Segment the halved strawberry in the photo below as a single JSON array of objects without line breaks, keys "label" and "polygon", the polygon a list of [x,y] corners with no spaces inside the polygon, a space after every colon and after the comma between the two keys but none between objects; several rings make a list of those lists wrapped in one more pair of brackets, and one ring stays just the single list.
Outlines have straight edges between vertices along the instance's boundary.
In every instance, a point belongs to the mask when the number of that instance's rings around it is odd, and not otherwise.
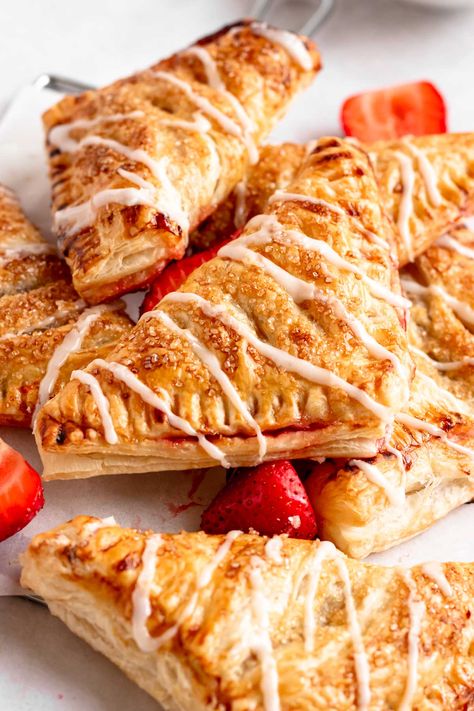
[{"label": "halved strawberry", "polygon": [[0,542],[24,528],[44,505],[44,500],[41,480],[38,474],[17,451],[7,445],[4,441],[0,440]]},{"label": "halved strawberry", "polygon": [[442,95],[432,83],[425,81],[420,81],[356,95],[349,98],[344,102],[341,113],[342,126],[347,136],[354,136],[366,144],[379,140],[390,140],[406,135],[420,135],[442,133],[447,131],[446,107]]},{"label": "halved strawberry", "polygon": [[163,297],[167,294],[178,289],[192,272],[204,263],[215,257],[220,248],[239,235],[241,230],[233,234],[231,238],[222,241],[206,250],[197,253],[193,255],[172,263],[168,265],[152,283],[141,307],[141,313],[152,310]]},{"label": "halved strawberry", "polygon": [[227,532],[234,529],[247,531],[253,529],[264,535],[287,534],[292,537],[311,539],[315,538],[317,533],[315,514],[301,481],[290,461],[266,462],[253,468],[243,468],[236,471],[224,488],[217,495],[202,515],[201,526],[205,532],[214,534]]}]

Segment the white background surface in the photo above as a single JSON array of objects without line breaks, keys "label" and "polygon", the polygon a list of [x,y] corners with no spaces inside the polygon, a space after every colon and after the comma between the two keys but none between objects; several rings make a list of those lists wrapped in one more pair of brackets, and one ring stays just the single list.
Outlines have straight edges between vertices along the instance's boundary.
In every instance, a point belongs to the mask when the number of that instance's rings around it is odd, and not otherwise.
[{"label": "white background surface", "polygon": [[[345,96],[368,88],[425,78],[435,81],[447,99],[451,130],[474,130],[474,98],[471,79],[474,66],[474,12],[434,11],[387,0],[339,0],[336,11],[316,37],[323,55],[325,69],[311,89],[298,99],[273,138],[304,141],[322,134],[339,132],[338,113]],[[127,0],[12,0],[0,0],[0,109],[20,87],[46,70],[99,85],[124,75],[192,42],[195,38],[249,12],[253,3],[235,0]],[[0,599],[0,708],[12,711],[148,711],[158,706],[126,680],[112,665],[88,648],[41,608],[21,600]],[[183,483],[183,474],[164,479],[148,475],[86,482],[80,484],[58,482],[47,486],[47,496],[64,519],[70,517],[86,501],[90,512],[104,515],[122,510],[121,523],[154,524],[158,528],[175,528],[180,524],[171,511],[174,504],[185,502],[191,482]],[[383,559],[403,563],[439,555],[443,559],[467,556],[474,536],[471,508],[466,506],[413,543],[401,546]],[[0,176],[4,165],[18,161],[24,174],[35,170],[21,141],[16,145],[0,146]],[[209,476],[199,489],[195,501],[205,502],[221,482]],[[5,438],[25,451],[30,451],[28,435],[10,432]],[[48,519],[43,512],[14,543],[18,546]],[[201,509],[195,506],[188,511],[187,524],[196,526]],[[293,1],[286,21],[294,20],[302,3]],[[157,502],[156,514],[142,506],[144,500]],[[10,557],[12,545],[0,549],[0,561]],[[24,206],[34,211],[36,207],[30,202]]]}]

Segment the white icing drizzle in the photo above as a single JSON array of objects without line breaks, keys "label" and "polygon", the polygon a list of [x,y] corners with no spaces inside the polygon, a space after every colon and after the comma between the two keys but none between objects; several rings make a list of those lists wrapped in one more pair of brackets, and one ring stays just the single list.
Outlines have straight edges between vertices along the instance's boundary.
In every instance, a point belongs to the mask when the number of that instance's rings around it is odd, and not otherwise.
[{"label": "white icing drizzle", "polygon": [[371,699],[370,682],[370,673],[368,659],[364,646],[362,634],[355,605],[350,578],[344,558],[339,553],[335,558],[336,565],[344,586],[344,593],[348,623],[354,648],[354,660],[357,682],[358,693],[357,694],[357,704],[359,711],[367,711]]},{"label": "white icing drizzle", "polygon": [[283,563],[283,559],[281,554],[282,546],[282,539],[279,535],[275,535],[268,540],[265,545],[265,554],[266,558],[277,565],[281,565]]},{"label": "white icing drizzle", "polygon": [[290,296],[297,304],[311,299],[332,308],[337,318],[345,322],[355,337],[361,341],[371,355],[377,359],[390,361],[398,372],[403,373],[403,369],[400,360],[391,352],[379,344],[367,331],[363,323],[350,313],[338,298],[307,282],[291,274],[264,256],[243,246],[245,237],[241,240],[234,240],[220,249],[218,253],[219,257],[256,265],[272,277]]},{"label": "white icing drizzle", "polygon": [[46,243],[26,243],[13,246],[0,247],[0,268],[12,261],[31,256],[36,256],[57,254],[56,250],[53,246]]},{"label": "white icing drizzle", "polygon": [[117,525],[117,521],[115,520],[114,516],[110,516],[103,518],[99,518],[94,521],[88,522],[84,525],[82,530],[92,536],[94,534],[99,530],[103,528]]},{"label": "white icing drizzle", "polygon": [[304,601],[304,644],[305,652],[309,654],[314,651],[314,639],[316,627],[314,612],[314,601],[318,586],[323,560],[329,558],[334,558],[337,554],[337,550],[334,545],[329,541],[319,541],[317,547],[316,551],[310,563],[310,569],[308,573],[308,583],[307,590]]},{"label": "white icing drizzle", "polygon": [[401,281],[404,291],[408,294],[424,297],[431,295],[436,295],[442,298],[448,305],[458,316],[463,321],[474,326],[474,310],[467,304],[450,295],[444,288],[439,285],[435,284],[429,286],[425,286],[418,283],[411,279],[402,278]]},{"label": "white icing drizzle", "polygon": [[413,346],[409,346],[410,349],[418,355],[424,358],[439,371],[449,371],[456,370],[466,365],[474,365],[474,357],[465,357],[461,360],[444,362],[436,361],[423,351]]},{"label": "white icing drizzle", "polygon": [[250,344],[265,357],[284,370],[295,373],[301,377],[319,385],[341,389],[350,397],[356,400],[382,420],[386,422],[391,421],[393,417],[391,409],[379,403],[362,390],[354,386],[325,368],[315,365],[267,343],[259,339],[251,329],[228,313],[225,307],[214,304],[194,293],[174,292],[165,296],[161,303],[167,302],[182,303],[196,303],[199,307],[208,317],[220,320],[225,325],[233,330]]},{"label": "white icing drizzle", "polygon": [[117,444],[118,438],[110,413],[110,405],[101,388],[97,379],[91,374],[81,370],[76,370],[71,373],[71,380],[77,380],[81,383],[89,387],[92,396],[96,405],[103,425],[105,440],[110,444]]},{"label": "white icing drizzle", "polygon": [[247,190],[247,180],[245,178],[235,185],[234,194],[236,199],[234,217],[234,226],[238,229],[242,228],[246,222],[248,214],[248,210],[246,202]]},{"label": "white icing drizzle", "polygon": [[426,191],[430,201],[434,207],[438,207],[442,201],[442,197],[438,188],[437,181],[437,176],[433,166],[423,151],[413,144],[411,140],[407,137],[401,140],[406,147],[418,161],[418,164],[421,176],[425,184]]},{"label": "white icing drizzle", "polygon": [[81,299],[79,299],[66,308],[59,309],[53,314],[30,326],[28,326],[14,332],[6,333],[0,336],[0,341],[17,337],[15,336],[31,334],[36,331],[46,330],[46,329],[72,317],[76,313],[86,307],[85,302]]},{"label": "white icing drizzle", "polygon": [[397,487],[392,484],[387,479],[376,466],[360,459],[353,459],[349,461],[349,466],[354,466],[361,470],[369,481],[379,488],[383,490],[388,500],[393,507],[399,507],[403,505],[405,501],[405,487]]},{"label": "white icing drizzle", "polygon": [[261,571],[262,559],[252,555],[250,562],[250,574],[252,615],[254,623],[254,632],[252,644],[252,648],[261,663],[261,686],[264,711],[280,711],[281,707],[278,686],[278,672],[274,656],[270,632],[270,624],[268,612],[268,604],[264,592],[264,583]]},{"label": "white icing drizzle", "polygon": [[37,403],[32,418],[33,429],[34,428],[37,415],[40,409],[50,397],[59,375],[60,370],[71,354],[80,350],[84,339],[91,326],[101,315],[107,311],[117,310],[120,305],[103,305],[89,308],[82,313],[73,327],[66,335],[62,342],[55,349],[50,359],[45,373],[41,381],[39,386]]},{"label": "white icing drizzle", "polygon": [[255,145],[249,134],[245,132],[241,126],[211,103],[207,98],[196,93],[188,83],[170,73],[163,71],[155,71],[154,76],[175,86],[181,90],[198,108],[217,122],[225,132],[240,139],[244,144],[249,154],[249,159],[251,163],[255,163],[258,158],[258,153],[255,157]]},{"label": "white icing drizzle", "polygon": [[419,641],[421,630],[422,621],[426,610],[424,602],[417,598],[417,592],[415,584],[410,571],[402,571],[403,578],[409,589],[408,603],[410,620],[410,627],[408,633],[408,665],[406,685],[404,692],[398,711],[410,711],[414,695],[417,687],[418,679]]},{"label": "white icing drizzle", "polygon": [[170,330],[177,335],[185,339],[190,345],[194,353],[202,362],[219,384],[226,395],[247,424],[254,430],[258,441],[259,449],[259,458],[261,462],[266,454],[267,447],[265,438],[258,424],[243,401],[238,392],[222,368],[217,356],[212,352],[188,329],[184,329],[179,327],[168,314],[160,310],[153,310],[147,313],[141,318],[157,318]]},{"label": "white icing drizzle", "polygon": [[159,123],[172,128],[175,127],[181,128],[203,134],[208,133],[212,127],[207,118],[198,112],[193,113],[193,120],[191,121],[179,118],[159,119]]},{"label": "white icing drizzle", "polygon": [[75,121],[54,126],[49,132],[48,139],[52,146],[56,147],[62,152],[74,152],[78,148],[79,141],[70,137],[70,135],[73,130],[87,129],[96,127],[104,123],[111,123],[120,122],[124,120],[140,118],[144,116],[144,111],[137,110],[126,113],[119,113],[99,116],[93,119],[79,119]]},{"label": "white icing drizzle", "polygon": [[422,564],[421,568],[422,572],[428,577],[436,583],[442,593],[447,597],[451,597],[453,593],[451,586],[445,575],[442,564],[436,561],[433,561]]},{"label": "white icing drizzle", "polygon": [[434,387],[438,392],[450,405],[452,407],[458,410],[458,412],[470,412],[467,407],[465,402],[457,397],[451,392],[437,383],[435,379],[420,371],[417,372],[417,377],[423,380],[427,383],[429,387]]},{"label": "white icing drizzle", "polygon": [[250,163],[255,165],[259,157],[258,150],[252,136],[255,126],[242,105],[235,95],[228,91],[225,84],[220,75],[218,67],[215,61],[207,50],[203,47],[197,46],[192,46],[181,54],[193,56],[199,59],[203,66],[206,74],[207,81],[209,86],[223,95],[232,106],[242,129],[243,136],[249,155]]},{"label": "white icing drizzle", "polygon": [[385,450],[395,456],[400,466],[402,471],[403,481],[403,488],[406,489],[406,473],[405,464],[402,453],[395,447],[390,444],[391,439],[393,434],[394,424],[394,420],[387,428],[385,437],[385,441],[384,446]]},{"label": "white icing drizzle", "polygon": [[404,413],[400,413],[395,416],[396,420],[408,427],[422,431],[426,431],[433,436],[437,437],[443,441],[448,446],[462,454],[464,454],[470,458],[474,459],[474,450],[457,443],[448,437],[445,431],[433,424]]},{"label": "white icing drizzle", "polygon": [[199,443],[209,456],[218,461],[224,467],[230,467],[223,452],[206,438],[205,436],[199,433],[192,427],[188,421],[173,413],[169,405],[150,388],[146,385],[128,368],[122,364],[115,362],[109,362],[99,358],[94,360],[90,364],[90,368],[97,367],[101,369],[108,370],[118,380],[122,382],[129,388],[141,397],[144,402],[164,413],[168,419],[170,426],[180,430],[189,436],[196,437]]},{"label": "white icing drizzle", "polygon": [[142,569],[137,581],[132,597],[132,628],[135,641],[141,650],[148,653],[158,650],[165,642],[174,637],[182,623],[194,613],[198,599],[198,592],[209,584],[216,569],[223,561],[230,550],[233,543],[242,532],[234,530],[226,534],[223,542],[218,548],[212,559],[205,565],[196,580],[196,590],[192,595],[189,602],[179,616],[178,621],[162,634],[156,637],[152,637],[147,630],[146,623],[151,614],[151,606],[150,595],[156,568],[157,553],[163,542],[160,535],[152,536],[147,540],[142,559]]},{"label": "white icing drizzle", "polygon": [[156,639],[149,634],[146,623],[151,614],[151,591],[155,576],[156,571],[157,553],[163,542],[161,535],[155,534],[147,538],[142,557],[142,567],[137,579],[132,595],[132,632],[135,641],[140,650],[146,653],[157,651]]},{"label": "white icing drizzle", "polygon": [[314,65],[312,56],[305,46],[301,38],[297,35],[287,31],[269,27],[262,23],[253,22],[250,26],[251,31],[255,34],[263,37],[273,43],[280,46],[303,70],[308,71],[312,70]]},{"label": "white icing drizzle", "polygon": [[413,193],[415,178],[412,162],[409,157],[400,151],[394,152],[400,164],[400,174],[402,186],[402,195],[400,201],[397,225],[405,246],[408,258],[411,263],[414,259],[414,254],[409,221],[413,211]]},{"label": "white icing drizzle", "polygon": [[279,242],[298,246],[307,251],[316,252],[337,268],[357,275],[366,284],[372,295],[385,301],[395,307],[406,309],[411,306],[411,301],[393,292],[379,282],[366,275],[359,267],[340,256],[329,244],[321,240],[315,239],[292,229],[284,228],[278,221],[274,215],[258,215],[248,222],[247,228],[257,227],[257,231],[239,238],[234,242],[252,245],[265,244],[273,242]]},{"label": "white icing drizzle", "polygon": [[455,251],[461,255],[470,259],[474,259],[474,249],[468,247],[461,243],[453,236],[449,234],[444,234],[436,240],[435,245],[441,247],[454,251]]}]

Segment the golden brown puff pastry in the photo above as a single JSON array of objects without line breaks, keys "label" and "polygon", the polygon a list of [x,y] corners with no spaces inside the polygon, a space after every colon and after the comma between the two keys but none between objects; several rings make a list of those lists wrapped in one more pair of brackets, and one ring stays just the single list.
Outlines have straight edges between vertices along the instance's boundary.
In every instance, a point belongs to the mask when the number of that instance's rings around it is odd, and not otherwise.
[{"label": "golden brown puff pastry", "polygon": [[428,247],[443,232],[464,214],[474,210],[474,133],[459,134],[443,134],[418,137],[407,137],[391,142],[380,142],[369,147],[370,154],[379,183],[382,198],[386,211],[393,219],[397,228],[395,234],[400,265],[411,262]]},{"label": "golden brown puff pastry", "polygon": [[171,260],[182,257],[188,243],[188,234],[221,203],[245,174],[248,165],[258,159],[258,146],[282,114],[297,91],[308,85],[320,67],[320,57],[312,41],[245,21],[226,28],[142,72],[97,91],[67,97],[44,114],[53,194],[54,223],[61,249],[71,269],[76,290],[89,302],[97,303],[143,286]]},{"label": "golden brown puff pastry", "polygon": [[72,371],[85,366],[95,357],[104,357],[111,349],[113,344],[130,329],[132,323],[124,312],[122,303],[88,309],[71,284],[68,268],[50,249],[37,230],[29,223],[13,193],[0,188],[0,281],[5,287],[0,295],[0,425],[29,426],[38,401],[44,402],[68,380]]},{"label": "golden brown puff pastry", "polygon": [[293,143],[286,143],[275,145],[266,145],[261,148],[259,160],[255,165],[249,167],[247,174],[236,186],[229,196],[216,209],[211,215],[207,218],[190,234],[189,245],[194,250],[206,249],[244,226],[248,219],[263,212],[270,197],[276,190],[286,187],[295,177],[301,168],[314,143],[304,145]]},{"label": "golden brown puff pastry", "polygon": [[0,297],[7,294],[12,294],[41,286],[55,280],[68,278],[68,271],[66,265],[59,258],[52,247],[46,242],[38,231],[29,221],[23,212],[18,200],[12,191],[4,186],[0,185]]},{"label": "golden brown puff pastry", "polygon": [[404,272],[402,282],[413,304],[410,314],[409,341],[417,369],[411,390],[408,413],[420,422],[396,422],[389,449],[362,463],[326,463],[316,469],[320,477],[314,485],[313,498],[322,537],[332,540],[342,550],[351,556],[362,557],[374,551],[384,549],[418,533],[458,506],[474,498],[474,314],[472,307],[474,236],[468,229],[461,227],[448,235],[444,235],[416,261],[416,266]]},{"label": "golden brown puff pastry", "polygon": [[71,478],[113,473],[149,471],[221,465],[251,465],[262,459],[332,456],[373,456],[379,449],[392,418],[407,399],[412,370],[404,326],[404,301],[399,292],[398,272],[390,254],[390,228],[379,203],[375,179],[366,154],[359,148],[338,138],[321,139],[302,172],[284,193],[275,193],[267,213],[251,220],[240,238],[228,244],[217,257],[194,272],[179,292],[168,295],[154,312],[147,313],[104,361],[94,361],[87,370],[87,381],[75,379],[40,412],[36,435],[48,478]]},{"label": "golden brown puff pastry", "polygon": [[368,565],[345,558],[331,543],[276,537],[272,539],[234,532],[225,536],[210,536],[203,533],[156,534],[121,528],[113,521],[82,517],[34,538],[23,558],[22,585],[45,598],[51,612],[94,648],[104,654],[169,711],[342,711],[395,709],[425,711],[469,709],[474,685],[474,563],[432,563],[405,569]]},{"label": "golden brown puff pastry", "polygon": [[[396,247],[400,264],[406,264],[409,250],[417,257],[438,237],[474,205],[472,180],[474,176],[474,134],[444,134],[437,136],[413,137],[394,142],[381,141],[368,148],[373,162],[387,214],[394,222]],[[231,195],[190,235],[190,245],[196,248],[205,248],[229,235],[237,228],[242,227],[243,216],[250,218],[264,210],[267,200],[276,189],[281,189],[294,179],[306,158],[308,146],[287,143],[263,147],[259,163],[249,169],[246,178],[240,182]]]}]

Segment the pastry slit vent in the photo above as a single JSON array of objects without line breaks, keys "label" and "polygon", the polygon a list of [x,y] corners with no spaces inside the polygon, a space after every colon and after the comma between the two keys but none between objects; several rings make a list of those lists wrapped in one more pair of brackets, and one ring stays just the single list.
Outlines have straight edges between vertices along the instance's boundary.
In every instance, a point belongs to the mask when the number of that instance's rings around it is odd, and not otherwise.
[{"label": "pastry slit vent", "polygon": [[285,202],[290,201],[307,203],[318,206],[323,207],[329,211],[351,220],[353,220],[357,227],[369,241],[387,250],[391,250],[390,244],[385,240],[363,226],[358,220],[354,220],[345,210],[338,205],[329,202],[323,199],[292,192],[287,192],[283,190],[276,190],[268,200],[268,204],[279,202]]},{"label": "pastry slit vent", "polygon": [[281,707],[279,692],[279,684],[278,673],[270,632],[270,624],[267,600],[264,593],[264,583],[261,568],[263,561],[256,556],[252,556],[250,562],[251,610],[252,608],[253,630],[251,648],[258,657],[261,667],[261,687],[264,711],[280,711]]},{"label": "pastry slit vent", "polygon": [[438,187],[436,173],[431,163],[424,152],[424,151],[415,146],[409,138],[405,137],[402,141],[408,150],[417,160],[420,173],[425,186],[426,192],[431,203],[434,207],[438,207],[442,201],[442,197]]},{"label": "pastry slit vent", "polygon": [[397,294],[379,282],[371,278],[356,265],[340,256],[330,245],[323,241],[305,235],[295,230],[284,228],[274,215],[258,215],[248,222],[247,228],[255,227],[257,231],[238,238],[234,243],[254,246],[273,243],[279,243],[298,246],[309,252],[315,252],[337,268],[357,275],[367,286],[373,296],[382,300],[397,308],[406,309],[410,308],[411,302],[399,294]]},{"label": "pastry slit vent", "polygon": [[262,255],[242,245],[237,239],[219,249],[218,257],[239,261],[245,264],[254,264],[274,279],[276,283],[286,291],[296,304],[306,301],[315,301],[333,310],[335,316],[346,324],[356,339],[360,341],[374,358],[381,360],[389,360],[397,372],[403,376],[404,372],[400,360],[392,353],[378,343],[376,339],[369,334],[362,322],[350,313],[338,298],[307,282],[293,275]]},{"label": "pastry slit vent", "polygon": [[[256,149],[251,136],[244,131],[241,125],[237,123],[226,114],[212,104],[207,98],[196,93],[189,84],[185,81],[168,72],[162,71],[156,71],[152,74],[157,78],[169,83],[181,90],[187,97],[192,102],[203,112],[218,123],[223,131],[241,140],[245,146],[248,153],[250,162],[255,163],[258,158],[255,154]],[[235,112],[235,105],[232,104],[233,108]]]},{"label": "pastry slit vent", "polygon": [[395,417],[395,419],[406,427],[426,432],[439,439],[449,447],[458,452],[474,460],[474,450],[459,444],[449,438],[444,430],[433,424],[405,413],[398,413]]},{"label": "pastry slit vent", "polygon": [[402,188],[402,193],[399,206],[397,221],[397,225],[404,244],[409,262],[413,262],[414,258],[414,254],[410,224],[410,220],[413,210],[413,193],[415,181],[415,175],[411,159],[400,151],[396,151],[395,154],[399,162],[400,168],[400,177]]},{"label": "pastry slit vent", "polygon": [[459,242],[456,238],[449,234],[445,234],[439,237],[435,243],[436,246],[448,249],[456,252],[465,257],[469,259],[474,259],[474,249],[470,248]]},{"label": "pastry slit vent", "polygon": [[262,460],[266,453],[266,440],[258,424],[251,414],[238,392],[224,371],[216,355],[209,350],[189,329],[180,328],[169,315],[160,310],[153,310],[143,315],[142,319],[158,318],[165,327],[178,336],[184,338],[188,343],[194,353],[200,360],[219,384],[223,392],[242,417],[246,424],[250,426],[254,431],[257,438],[259,449],[259,459]]},{"label": "pastry slit vent", "polygon": [[423,351],[413,346],[409,346],[409,349],[415,353],[419,356],[425,359],[435,368],[440,371],[449,371],[456,370],[467,365],[472,366],[474,365],[474,357],[464,357],[463,359],[455,361],[449,361],[445,362],[437,361],[431,357]]},{"label": "pastry slit vent", "polygon": [[304,603],[304,641],[305,651],[309,654],[314,651],[314,640],[316,629],[314,610],[314,603],[318,587],[322,565],[325,559],[334,560],[338,574],[342,581],[344,590],[344,599],[349,630],[354,650],[354,661],[357,684],[357,708],[361,711],[367,711],[371,699],[370,684],[370,671],[354,600],[350,578],[345,561],[332,543],[328,541],[320,541],[316,551],[310,562],[309,578]]},{"label": "pastry slit vent", "polygon": [[357,459],[353,459],[348,462],[349,466],[354,466],[361,470],[370,482],[381,489],[385,494],[391,506],[395,507],[399,507],[403,505],[405,501],[405,487],[401,486],[397,487],[392,484],[388,480],[379,470],[376,466],[362,460]]},{"label": "pastry slit vent", "polygon": [[402,571],[403,578],[409,590],[408,603],[410,625],[408,633],[408,644],[407,677],[405,688],[401,702],[397,711],[410,711],[417,686],[418,678],[419,645],[422,621],[425,614],[425,603],[421,600],[417,598],[417,590],[412,576],[411,571]]},{"label": "pastry slit vent", "polygon": [[243,323],[228,313],[224,307],[210,302],[197,294],[181,292],[174,292],[165,296],[160,303],[195,303],[208,318],[218,319],[225,326],[231,329],[256,349],[262,355],[283,370],[294,373],[309,381],[325,387],[336,388],[340,389],[385,422],[390,422],[393,418],[393,413],[390,408],[379,403],[361,389],[353,385],[326,369],[302,359],[259,339],[252,330]]},{"label": "pastry slit vent", "polygon": [[105,441],[110,444],[117,444],[118,438],[110,413],[110,405],[102,390],[98,381],[92,374],[79,370],[71,372],[71,380],[77,380],[81,383],[89,388],[98,410],[103,425]]},{"label": "pastry slit vent", "polygon": [[165,643],[176,635],[180,627],[194,612],[198,599],[198,592],[207,586],[211,581],[215,571],[229,553],[233,543],[242,532],[233,530],[229,532],[211,560],[205,565],[196,580],[196,590],[191,596],[190,600],[179,616],[178,621],[162,634],[156,637],[150,635],[146,624],[152,613],[151,598],[152,588],[156,572],[157,558],[158,553],[163,544],[163,538],[158,534],[152,535],[147,539],[142,557],[142,567],[137,579],[132,596],[132,630],[134,639],[140,650],[146,653],[151,653],[156,651]]},{"label": "pastry slit vent", "polygon": [[242,130],[243,140],[246,146],[249,156],[249,160],[252,165],[258,162],[259,155],[257,147],[252,136],[255,126],[242,105],[235,95],[228,91],[224,82],[221,77],[217,64],[208,51],[204,47],[196,46],[192,46],[181,54],[196,57],[202,64],[205,72],[208,85],[222,95],[231,104]]},{"label": "pastry slit vent", "polygon": [[254,22],[250,26],[251,31],[256,35],[261,36],[282,48],[300,68],[306,71],[310,71],[314,65],[313,58],[298,35],[287,31],[269,27],[263,23]]},{"label": "pastry slit vent", "polygon": [[37,403],[32,418],[33,430],[38,412],[41,408],[50,397],[59,376],[60,370],[71,354],[78,352],[82,347],[83,342],[94,322],[106,312],[118,310],[121,306],[118,304],[91,307],[87,309],[81,314],[73,328],[68,332],[63,340],[55,349],[49,361],[45,374],[42,379],[39,386]]},{"label": "pastry slit vent", "polygon": [[[165,414],[171,427],[175,428],[192,437],[196,437],[203,450],[212,458],[218,461],[222,466],[227,468],[230,466],[223,452],[203,435],[195,430],[187,420],[173,413],[169,405],[150,388],[139,379],[131,370],[122,364],[115,362],[110,362],[99,358],[92,361],[89,366],[91,368],[97,368],[109,371],[115,378],[123,383],[131,390],[137,394],[147,404]],[[103,397],[108,404],[107,400],[101,391]],[[75,373],[81,373],[84,371],[75,371]]]},{"label": "pastry slit vent", "polygon": [[443,299],[446,303],[460,319],[462,321],[470,325],[474,325],[474,309],[467,304],[450,295],[441,285],[434,284],[427,286],[420,284],[411,279],[402,278],[401,282],[406,294],[419,296],[425,298],[431,295],[435,295]]}]

